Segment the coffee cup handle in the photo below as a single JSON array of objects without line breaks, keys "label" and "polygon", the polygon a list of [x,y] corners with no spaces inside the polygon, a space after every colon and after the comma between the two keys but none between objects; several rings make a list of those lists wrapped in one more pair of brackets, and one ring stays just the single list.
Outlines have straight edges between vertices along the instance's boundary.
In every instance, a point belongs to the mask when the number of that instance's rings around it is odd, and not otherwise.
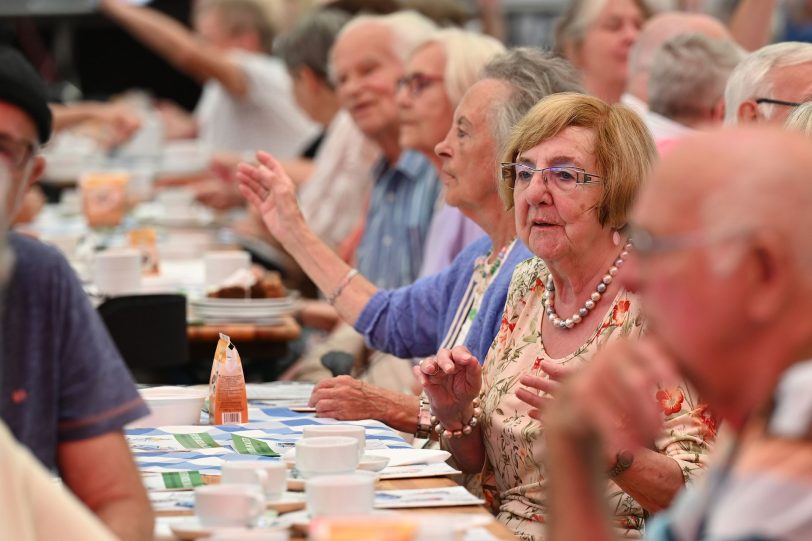
[{"label": "coffee cup handle", "polygon": [[251,497],[252,501],[251,508],[251,525],[256,526],[265,511],[266,506],[265,501],[264,493],[258,491],[254,492],[252,490]]},{"label": "coffee cup handle", "polygon": [[266,471],[262,470],[254,470],[255,475],[258,483],[262,488],[263,494],[268,481],[268,475]]}]

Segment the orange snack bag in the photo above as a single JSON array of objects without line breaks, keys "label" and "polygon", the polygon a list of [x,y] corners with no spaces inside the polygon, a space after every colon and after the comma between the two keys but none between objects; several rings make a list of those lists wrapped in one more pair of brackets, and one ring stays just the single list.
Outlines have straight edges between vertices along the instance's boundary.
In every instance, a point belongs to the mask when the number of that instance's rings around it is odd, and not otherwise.
[{"label": "orange snack bag", "polygon": [[159,274],[159,255],[157,245],[156,231],[152,228],[140,228],[128,231],[128,239],[131,247],[138,250],[142,253],[142,272],[146,275],[155,275]]},{"label": "orange snack bag", "polygon": [[318,541],[412,541],[416,538],[418,531],[418,526],[415,522],[407,520],[385,519],[366,517],[319,517],[312,521],[309,530],[311,540]]},{"label": "orange snack bag", "polygon": [[210,378],[209,393],[209,424],[214,425],[244,423],[248,422],[247,398],[245,381],[239,354],[227,335],[220,333],[220,338],[216,349]]}]

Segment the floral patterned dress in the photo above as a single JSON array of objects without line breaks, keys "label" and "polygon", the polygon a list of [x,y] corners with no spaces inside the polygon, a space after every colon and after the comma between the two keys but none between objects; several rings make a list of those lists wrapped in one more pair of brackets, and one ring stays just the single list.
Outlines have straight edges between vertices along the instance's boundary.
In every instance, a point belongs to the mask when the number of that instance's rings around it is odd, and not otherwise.
[{"label": "floral patterned dress", "polygon": [[[644,331],[638,297],[621,290],[607,308],[606,315],[594,334],[576,352],[559,359],[551,358],[545,351],[540,326],[543,311],[542,296],[548,271],[540,258],[532,258],[517,266],[512,278],[500,330],[489,351],[483,370],[483,385],[481,396],[483,411],[482,430],[487,456],[482,479],[486,501],[499,520],[524,539],[544,539],[546,477],[545,473],[543,428],[527,415],[530,407],[516,397],[520,376],[529,372],[545,377],[539,366],[542,360],[567,365],[578,365],[588,362],[604,344],[621,336],[638,336]],[[664,431],[654,443],[654,449],[678,461],[686,480],[703,465],[709,442],[715,436],[715,422],[686,386],[658,390],[657,398],[662,406],[666,422]],[[641,538],[646,513],[638,503],[609,480],[607,494],[610,509],[614,511],[618,533],[626,538]]]}]

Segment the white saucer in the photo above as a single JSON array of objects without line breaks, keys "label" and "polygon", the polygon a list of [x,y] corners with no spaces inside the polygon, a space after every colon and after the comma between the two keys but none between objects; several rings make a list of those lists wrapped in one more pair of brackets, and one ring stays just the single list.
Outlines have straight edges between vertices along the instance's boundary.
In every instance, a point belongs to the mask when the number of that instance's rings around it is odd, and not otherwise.
[{"label": "white saucer", "polygon": [[[359,461],[357,468],[359,470],[378,472],[384,469],[388,464],[390,460],[388,457],[371,454],[365,454]],[[282,454],[282,459],[285,463],[288,469],[293,469],[296,463],[295,448],[293,448],[286,451]]]},{"label": "white saucer", "polygon": [[[288,513],[279,517],[278,522],[281,525],[300,531],[306,532],[309,528],[310,524],[313,519],[306,510],[303,511]],[[365,516],[373,518],[379,518],[397,516],[396,512],[389,510],[378,510],[374,509],[370,514]]]},{"label": "white saucer", "polygon": [[280,498],[272,500],[267,500],[266,505],[267,509],[271,509],[281,514],[300,510],[305,508],[306,503],[300,491],[294,492],[285,491]]},{"label": "white saucer", "polygon": [[386,468],[390,460],[388,457],[371,454],[365,454],[359,462],[358,469],[367,471],[378,472]]},{"label": "white saucer", "polygon": [[289,526],[275,520],[271,525],[256,528],[240,527],[206,527],[201,524],[198,517],[194,516],[171,522],[169,527],[173,534],[178,538],[182,540],[193,540],[203,538],[222,533],[239,533],[255,531],[268,532],[276,532],[286,530]]},{"label": "white saucer", "polygon": [[[287,491],[292,492],[301,492],[305,490],[305,485],[306,479],[301,478],[298,470],[292,469],[288,472],[287,483]],[[376,482],[380,480],[380,473],[367,470],[355,470],[355,474],[374,476]]]}]

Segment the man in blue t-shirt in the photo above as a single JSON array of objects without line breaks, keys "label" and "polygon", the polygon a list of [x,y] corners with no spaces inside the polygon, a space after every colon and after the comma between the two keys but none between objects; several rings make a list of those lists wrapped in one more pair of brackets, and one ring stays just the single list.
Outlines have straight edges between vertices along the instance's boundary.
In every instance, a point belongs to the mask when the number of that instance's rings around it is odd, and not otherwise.
[{"label": "man in blue t-shirt", "polygon": [[[47,468],[57,468],[66,485],[121,539],[136,540],[153,538],[153,513],[122,431],[124,425],[148,413],[121,358],[68,263],[56,251],[36,241],[9,233],[9,242],[14,251],[15,263],[3,305],[0,369],[0,415],[17,439],[29,448]],[[7,217],[13,217],[26,190],[42,175],[45,162],[36,152],[50,135],[52,121],[44,85],[34,70],[15,49],[0,46],[0,161],[8,169],[10,178],[4,212]]]}]

